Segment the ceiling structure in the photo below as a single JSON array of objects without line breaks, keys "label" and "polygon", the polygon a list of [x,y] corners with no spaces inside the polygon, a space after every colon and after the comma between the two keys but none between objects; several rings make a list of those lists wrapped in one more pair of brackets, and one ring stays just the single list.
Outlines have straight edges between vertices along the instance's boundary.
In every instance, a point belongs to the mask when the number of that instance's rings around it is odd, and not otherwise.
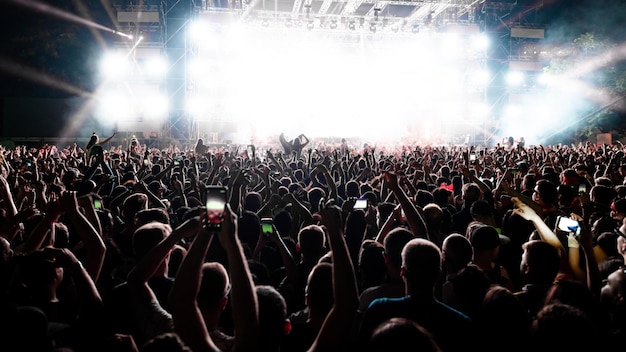
[{"label": "ceiling structure", "polygon": [[404,28],[410,28],[420,26],[427,26],[442,28],[449,24],[475,24],[489,2],[485,0],[424,0],[414,1],[366,0],[244,0],[232,0],[228,3],[215,0],[208,0],[202,3],[201,7],[204,12],[238,13],[243,17],[249,20],[284,22],[291,26],[291,20],[298,24],[314,22],[322,27],[327,25],[333,28],[350,26],[354,26],[355,22],[362,26],[365,22],[369,23],[373,22],[380,23],[384,26],[395,24]]}]

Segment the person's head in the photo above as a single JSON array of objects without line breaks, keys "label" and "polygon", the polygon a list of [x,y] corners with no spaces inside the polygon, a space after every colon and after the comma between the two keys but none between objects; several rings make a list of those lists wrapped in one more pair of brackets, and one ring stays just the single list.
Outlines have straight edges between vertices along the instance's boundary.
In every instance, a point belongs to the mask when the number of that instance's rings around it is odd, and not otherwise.
[{"label": "person's head", "polygon": [[536,315],[531,325],[530,332],[530,350],[541,352],[545,352],[559,350],[565,351],[570,350],[585,351],[594,350],[596,346],[598,337],[597,330],[591,318],[581,310],[573,306],[565,304],[551,304],[543,307]]},{"label": "person's head", "polygon": [[441,350],[431,333],[427,330],[417,323],[408,319],[396,317],[385,321],[378,326],[373,332],[367,347],[367,351],[374,352],[383,352],[387,351],[402,352],[416,351],[425,352],[440,352]]},{"label": "person's head", "polygon": [[473,254],[473,249],[470,241],[465,236],[455,233],[453,233],[446,237],[443,242],[442,249],[442,261],[448,274],[457,272],[467,266],[471,262]]},{"label": "person's head", "polygon": [[472,182],[463,184],[461,191],[462,191],[462,196],[464,203],[467,206],[471,206],[475,201],[479,200],[481,196],[481,192],[479,186],[475,183],[470,183]]},{"label": "person's head", "polygon": [[345,188],[346,197],[349,198],[356,198],[360,197],[360,186],[357,180],[351,180],[346,183]]},{"label": "person's head", "polygon": [[197,297],[197,303],[200,310],[217,316],[223,311],[227,304],[230,291],[230,282],[228,274],[223,265],[217,262],[207,262],[202,265],[201,282]]},{"label": "person's head", "polygon": [[312,212],[318,212],[319,210],[319,203],[321,199],[326,197],[326,193],[322,188],[318,187],[312,187],[307,193],[307,198],[311,207]]},{"label": "person's head", "polygon": [[262,198],[259,192],[251,191],[247,193],[246,192],[243,205],[245,210],[251,211],[256,213],[262,206]]},{"label": "person's head", "polygon": [[402,250],[408,242],[414,238],[413,233],[407,229],[399,227],[401,228],[395,228],[390,231],[383,241],[385,256],[385,261],[389,268],[389,273],[399,273],[402,266]]},{"label": "person's head", "polygon": [[164,239],[171,234],[172,230],[170,225],[154,221],[141,226],[136,229],[132,236],[132,245],[135,261],[138,262],[152,249]]},{"label": "person's head", "polygon": [[618,316],[622,319],[626,317],[626,272],[624,268],[620,267],[609,274],[601,290],[600,298],[602,305],[605,309],[607,311]]},{"label": "person's head", "polygon": [[333,306],[334,301],[332,275],[332,264],[323,262],[313,267],[313,268],[309,274],[305,291],[305,300],[306,304],[309,309],[309,314],[323,320]]},{"label": "person's head", "polygon": [[415,238],[407,243],[402,251],[402,266],[401,273],[405,281],[407,289],[407,293],[421,293],[424,295],[434,294],[432,290],[441,272],[441,252],[435,244],[425,239],[419,238]]},{"label": "person's head", "polygon": [[150,208],[148,209],[144,209],[137,212],[135,216],[135,225],[139,227],[140,226],[147,224],[151,222],[158,222],[164,224],[170,224],[169,215],[165,209],[161,208]]},{"label": "person's head", "polygon": [[287,318],[287,304],[283,297],[273,286],[265,285],[256,285],[255,290],[258,302],[260,346],[259,350],[264,351],[279,351],[284,337],[291,331],[291,326],[290,322]]},{"label": "person's head", "polygon": [[383,245],[374,240],[364,240],[360,249],[358,263],[358,271],[360,275],[361,288],[363,289],[381,284],[385,282],[387,271],[385,261]]},{"label": "person's head", "polygon": [[452,191],[451,191],[446,188],[442,187],[439,187],[432,191],[434,203],[435,203],[441,206],[445,206],[448,204],[452,204],[453,202],[453,195]]},{"label": "person's head", "polygon": [[324,254],[325,248],[325,234],[323,229],[317,225],[309,225],[304,227],[299,231],[298,236],[297,248],[304,260],[312,260],[316,261]]},{"label": "person's head", "polygon": [[443,226],[444,220],[444,214],[442,208],[438,205],[434,203],[431,203],[423,207],[423,217],[426,224],[429,229],[433,229],[438,230]]},{"label": "person's head", "polygon": [[558,193],[557,186],[553,183],[545,179],[541,179],[537,181],[537,182],[533,190],[533,194],[532,198],[535,202],[539,203],[542,208],[546,209],[558,206]]},{"label": "person's head", "polygon": [[415,201],[417,206],[422,207],[422,208],[429,204],[434,203],[434,199],[432,193],[426,190],[419,189],[416,194],[415,197]]},{"label": "person's head", "polygon": [[522,259],[520,265],[520,271],[523,280],[531,284],[549,285],[553,283],[559,271],[560,261],[560,256],[558,250],[548,243],[540,240],[531,240],[523,244],[523,250]]},{"label": "person's head", "polygon": [[179,336],[175,333],[163,333],[152,338],[144,343],[140,348],[140,352],[192,352],[190,348],[187,347]]},{"label": "person's head", "polygon": [[470,207],[470,212],[474,220],[481,222],[481,223],[490,224],[494,222],[494,211],[487,201],[483,200],[478,200],[472,204],[471,209]]},{"label": "person's head", "polygon": [[601,209],[605,209],[609,213],[611,204],[616,196],[618,192],[611,186],[604,185],[600,184],[595,184],[591,189],[589,193],[590,200],[600,206]]},{"label": "person's head", "polygon": [[133,223],[135,215],[140,211],[148,208],[148,198],[146,194],[140,193],[134,193],[125,198],[122,205],[122,210],[121,214],[127,225]]},{"label": "person's head", "polygon": [[494,227],[487,225],[480,225],[473,228],[470,234],[470,238],[469,239],[474,251],[474,259],[478,255],[484,255],[487,253],[491,254],[494,260],[497,255],[500,245],[500,239],[499,235],[497,231]]},{"label": "person's head", "polygon": [[259,216],[255,213],[248,210],[244,210],[238,220],[238,236],[245,250],[247,255],[251,254],[257,244],[258,238],[261,232],[261,224]]}]

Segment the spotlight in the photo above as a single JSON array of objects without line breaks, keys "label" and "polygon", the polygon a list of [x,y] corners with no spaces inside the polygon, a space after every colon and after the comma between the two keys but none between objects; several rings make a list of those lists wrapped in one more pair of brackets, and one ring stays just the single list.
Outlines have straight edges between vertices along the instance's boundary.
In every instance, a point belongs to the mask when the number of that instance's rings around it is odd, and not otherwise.
[{"label": "spotlight", "polygon": [[287,28],[291,28],[293,25],[293,21],[291,19],[287,19],[285,23],[285,25]]},{"label": "spotlight", "polygon": [[307,24],[307,28],[308,30],[312,30],[314,28],[314,24],[313,21],[309,21]]},{"label": "spotlight", "polygon": [[269,20],[265,19],[263,19],[261,24],[262,24],[263,27],[268,27],[269,25]]},{"label": "spotlight", "polygon": [[348,24],[348,28],[351,30],[355,30],[355,23],[354,21],[350,21]]},{"label": "spotlight", "polygon": [[331,20],[330,27],[332,29],[336,29],[337,27],[337,21],[335,20]]},{"label": "spotlight", "polygon": [[373,21],[372,24],[371,22],[369,28],[372,33],[375,33],[377,29],[376,25]]}]

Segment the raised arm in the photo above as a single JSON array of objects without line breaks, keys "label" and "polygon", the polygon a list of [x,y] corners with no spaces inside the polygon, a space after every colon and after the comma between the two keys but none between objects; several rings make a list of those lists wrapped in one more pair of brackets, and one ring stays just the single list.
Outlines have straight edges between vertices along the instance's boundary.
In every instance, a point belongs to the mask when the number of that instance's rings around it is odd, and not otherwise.
[{"label": "raised arm", "polygon": [[237,225],[236,214],[231,210],[228,204],[224,214],[224,221],[221,229],[219,233],[218,238],[227,255],[231,282],[232,287],[230,300],[232,304],[232,311],[234,319],[234,328],[236,335],[235,343],[232,351],[236,352],[240,351],[244,352],[258,350],[259,330],[258,307],[257,299],[250,271],[239,239],[237,235]]},{"label": "raised arm", "polygon": [[[194,351],[219,351],[212,340],[210,336],[196,302],[201,280],[201,268],[209,246],[212,240],[213,234],[204,229],[195,237],[189,250],[180,265],[169,299],[175,331],[187,345]],[[193,225],[186,222],[181,227]],[[194,224],[200,221],[196,217]]]},{"label": "raised arm", "polygon": [[423,219],[412,200],[411,200],[400,186],[396,174],[389,172],[385,172],[383,175],[385,182],[401,206],[404,211],[406,219],[410,229],[416,237],[429,238],[427,228]]},{"label": "raised arm", "polygon": [[327,206],[321,212],[323,225],[327,228],[332,259],[333,293],[334,303],[312,345],[308,351],[342,351],[347,350],[348,338],[357,312],[359,301],[355,273],[343,235],[343,222],[340,208],[336,206]]},{"label": "raised arm", "polygon": [[86,271],[89,273],[94,282],[97,282],[104,260],[106,248],[102,239],[94,226],[88,220],[79,209],[75,191],[65,191],[61,196],[60,201],[61,207],[68,219],[73,225],[80,239],[87,251],[87,255],[84,261]]},{"label": "raised arm", "polygon": [[515,205],[514,213],[520,216],[526,220],[531,221],[539,234],[542,240],[548,243],[554,247],[559,251],[561,258],[560,272],[566,275],[570,278],[574,278],[574,274],[568,260],[568,254],[557,236],[534,210],[529,206],[516,197],[513,197],[512,200]]}]

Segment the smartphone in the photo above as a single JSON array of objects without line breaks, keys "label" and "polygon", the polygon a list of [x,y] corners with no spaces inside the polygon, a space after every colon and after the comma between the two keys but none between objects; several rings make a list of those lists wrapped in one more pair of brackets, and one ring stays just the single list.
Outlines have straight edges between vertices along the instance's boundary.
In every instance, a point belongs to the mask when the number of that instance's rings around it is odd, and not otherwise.
[{"label": "smartphone", "polygon": [[206,203],[205,203],[207,211],[207,221],[209,229],[219,229],[223,221],[224,210],[227,202],[227,186],[217,186],[211,185],[206,187]]},{"label": "smartphone", "polygon": [[572,233],[576,236],[580,236],[581,229],[579,224],[578,221],[568,217],[560,216],[558,218],[557,216],[556,228],[560,231],[568,233]]},{"label": "smartphone", "polygon": [[578,187],[578,192],[579,194],[583,194],[587,192],[587,189],[586,184],[582,183],[580,183]]},{"label": "smartphone", "polygon": [[475,153],[471,153],[469,157],[470,162],[471,161],[475,161],[476,159],[476,155]]},{"label": "smartphone", "polygon": [[175,166],[179,166],[180,165],[180,161],[176,159],[173,161],[173,165]]},{"label": "smartphone", "polygon": [[354,210],[361,209],[366,210],[368,206],[368,200],[366,199],[357,199],[354,204],[353,208]]},{"label": "smartphone", "polygon": [[93,204],[94,204],[94,208],[100,210],[102,209],[102,201],[99,199],[94,199]]},{"label": "smartphone", "polygon": [[519,170],[517,169],[511,169],[510,172],[511,175],[513,175],[517,174]]},{"label": "smartphone", "polygon": [[143,162],[144,166],[148,166],[149,164],[149,160],[148,159],[144,159]]},{"label": "smartphone", "polygon": [[274,233],[273,220],[272,218],[267,217],[261,219],[261,230],[262,234],[265,238],[269,238],[269,235]]}]

